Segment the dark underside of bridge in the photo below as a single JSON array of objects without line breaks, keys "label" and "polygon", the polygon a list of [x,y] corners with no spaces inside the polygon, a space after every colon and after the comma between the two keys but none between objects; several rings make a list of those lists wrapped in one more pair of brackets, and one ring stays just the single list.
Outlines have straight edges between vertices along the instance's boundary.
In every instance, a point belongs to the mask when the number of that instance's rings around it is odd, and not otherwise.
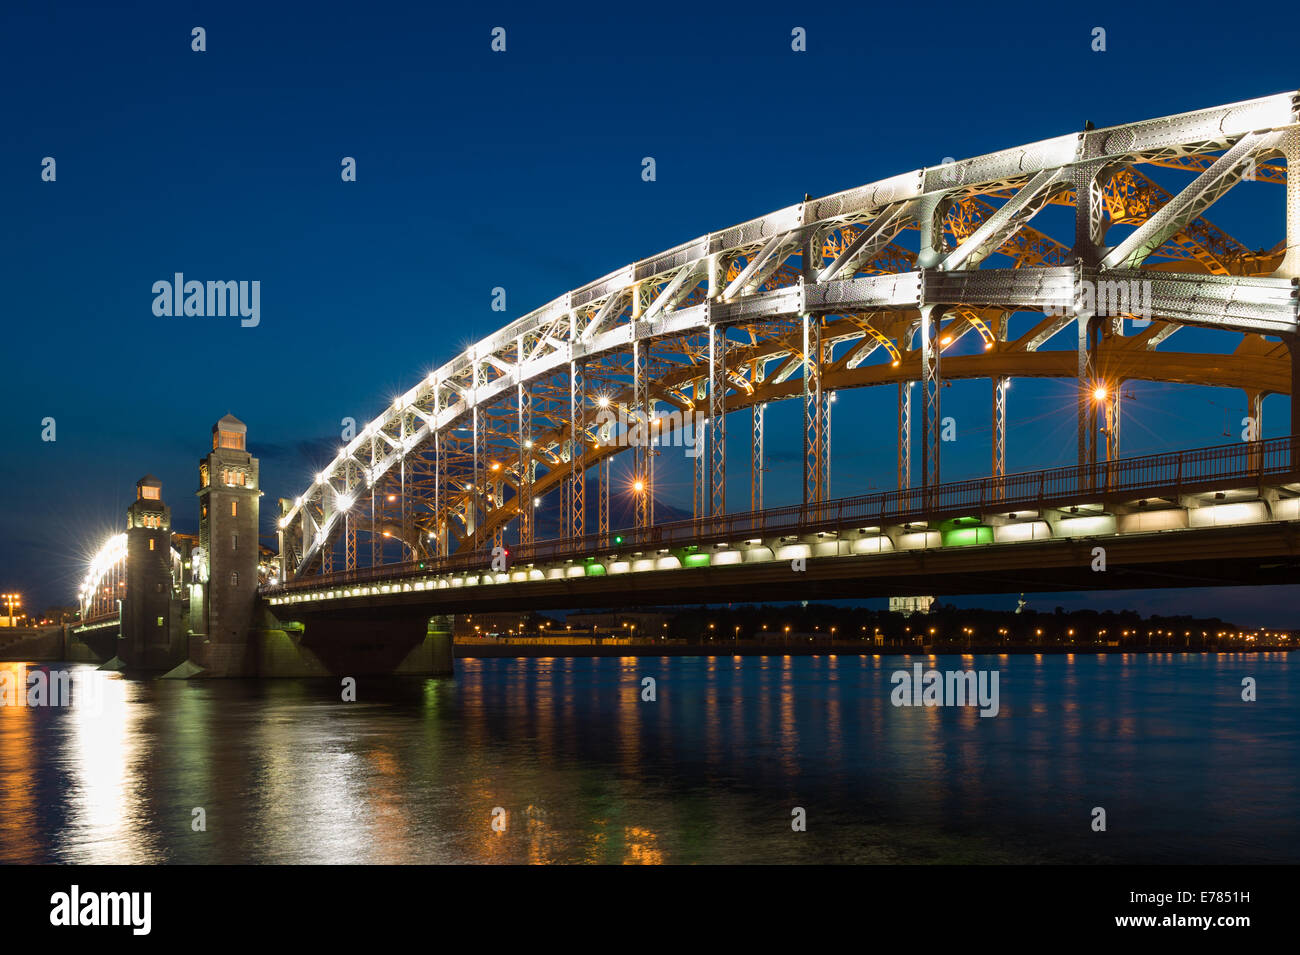
[{"label": "dark underside of bridge", "polygon": [[[747,603],[827,599],[858,599],[908,595],[942,595],[1259,585],[1300,583],[1300,522],[1274,522],[1266,524],[1119,536],[1104,539],[1076,538],[841,557],[807,558],[805,571],[795,571],[789,560],[415,591],[317,601],[274,608],[285,619],[309,621],[381,621],[437,614],[719,603]],[[1105,547],[1105,571],[1093,571],[1095,547]]]}]

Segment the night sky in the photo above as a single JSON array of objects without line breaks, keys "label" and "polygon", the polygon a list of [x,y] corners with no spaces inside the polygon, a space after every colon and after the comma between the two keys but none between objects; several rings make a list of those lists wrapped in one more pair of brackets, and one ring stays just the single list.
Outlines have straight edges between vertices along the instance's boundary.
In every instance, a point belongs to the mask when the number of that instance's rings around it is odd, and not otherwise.
[{"label": "night sky", "polygon": [[[262,460],[264,539],[270,543],[276,496],[294,497],[336,450],[344,416],[363,423],[432,369],[507,321],[627,262],[799,201],[925,166],[1097,126],[1140,120],[1294,89],[1298,10],[1285,5],[1256,16],[1202,16],[1188,3],[1137,13],[1125,3],[1037,5],[1021,20],[997,5],[777,5],[612,3],[581,9],[562,5],[315,3],[287,12],[263,3],[34,4],[9,0],[0,11],[0,77],[4,102],[0,160],[0,276],[4,284],[3,460],[0,467],[0,588],[23,592],[28,610],[73,601],[88,553],[123,522],[139,476],[159,475],[178,530],[196,528],[197,465],[216,419],[231,411],[248,424],[250,449]],[[1246,407],[1242,393],[1135,383],[1125,410],[1124,453],[1227,443]],[[835,408],[833,496],[894,486],[894,389],[845,393]],[[1030,604],[1209,613],[1247,624],[1293,625],[1297,588],[1034,596]],[[1018,381],[1010,393],[1010,470],[1073,463],[1075,436],[1071,384]],[[155,317],[151,285],[178,272],[199,280],[260,280],[261,324],[244,329],[237,318]],[[944,407],[975,407],[945,459],[945,480],[984,475],[989,464],[988,382],[953,383]],[[1209,217],[1254,248],[1281,238],[1282,187],[1254,184],[1210,210]],[[797,500],[800,448],[795,407],[771,412],[769,505]],[[1232,349],[1220,333],[1180,331],[1171,342],[1186,350]],[[689,511],[689,473],[664,479],[665,504]],[[1284,434],[1288,398],[1266,401],[1264,435]],[[733,498],[747,502],[747,468],[733,469]],[[807,29],[808,53],[790,51],[791,29]],[[356,157],[357,182],[340,181],[342,157]],[[507,29],[507,53],[491,52],[491,30]],[[493,287],[507,289],[507,313],[490,310]],[[656,158],[657,182],[641,181],[642,157]],[[1107,52],[1090,50],[1093,27],[1107,29]],[[205,27],[207,52],[191,51],[192,27]],[[1063,237],[1054,209],[1034,224]],[[40,180],[45,156],[57,160],[57,181]],[[41,441],[44,418],[57,420],[57,441]],[[1013,607],[1015,596],[960,602]]]}]

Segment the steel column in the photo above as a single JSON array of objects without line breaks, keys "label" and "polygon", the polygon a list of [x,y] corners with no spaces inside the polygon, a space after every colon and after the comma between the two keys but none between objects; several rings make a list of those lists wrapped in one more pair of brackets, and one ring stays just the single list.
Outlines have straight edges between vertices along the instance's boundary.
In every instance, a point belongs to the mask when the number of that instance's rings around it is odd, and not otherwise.
[{"label": "steel column", "polygon": [[922,482],[924,487],[936,487],[940,482],[941,382],[941,322],[942,312],[938,305],[922,305],[921,310],[921,322],[919,332],[922,355],[924,413],[922,423]]},{"label": "steel column", "polygon": [[585,433],[585,385],[584,370],[581,363],[570,361],[570,416],[568,522],[568,536],[575,538],[583,536],[585,512],[584,475],[584,462],[586,446]]},{"label": "steel column", "polygon": [[912,390],[915,381],[898,382],[898,438],[897,445],[898,481],[897,486],[899,490],[911,487]]},{"label": "steel column", "polygon": [[991,475],[996,478],[1004,477],[1006,473],[1006,401],[1010,377],[998,376],[992,380],[992,448]]},{"label": "steel column", "polygon": [[516,388],[517,420],[518,476],[517,508],[519,523],[519,544],[523,546],[533,543],[534,509],[532,487],[535,464],[532,455],[531,426],[531,395],[521,382]]},{"label": "steel column", "polygon": [[[647,373],[648,359],[644,342],[634,339],[632,357],[633,391],[633,407],[629,415],[629,427],[635,429],[637,438],[632,448],[633,464],[633,490],[636,520],[636,527],[644,529],[649,528],[653,521],[650,502],[653,492],[650,482],[649,463],[650,457],[650,423],[648,419],[648,388]],[[635,490],[638,482],[642,490]]]},{"label": "steel column", "polygon": [[600,545],[604,546],[608,544],[610,532],[610,481],[612,457],[606,456],[599,463],[597,468],[598,480],[598,540]]},{"label": "steel column", "polygon": [[726,420],[725,395],[728,384],[726,374],[726,341],[724,329],[717,325],[709,327],[708,340],[709,380],[709,501],[708,514],[715,517],[726,514]]},{"label": "steel column", "polygon": [[804,505],[821,503],[825,497],[824,477],[825,429],[824,396],[822,388],[822,319],[805,313],[802,317],[803,349],[803,501]]}]

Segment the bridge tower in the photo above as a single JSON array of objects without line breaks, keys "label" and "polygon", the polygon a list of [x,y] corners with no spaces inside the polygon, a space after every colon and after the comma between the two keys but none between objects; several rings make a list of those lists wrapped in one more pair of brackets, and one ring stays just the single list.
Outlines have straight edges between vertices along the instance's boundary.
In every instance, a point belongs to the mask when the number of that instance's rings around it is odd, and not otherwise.
[{"label": "bridge tower", "polygon": [[191,601],[190,659],[214,676],[241,672],[257,603],[259,543],[259,463],[246,448],[247,426],[229,413],[212,427],[212,451],[199,462],[200,484],[197,494],[200,506],[199,539],[202,566],[195,571],[199,586]]},{"label": "bridge tower", "polygon": [[179,600],[175,596],[172,572],[170,508],[161,500],[161,481],[150,474],[137,481],[137,496],[127,511],[126,585],[121,608],[121,637],[116,655],[124,666],[135,669],[166,670],[176,665],[185,655]]}]

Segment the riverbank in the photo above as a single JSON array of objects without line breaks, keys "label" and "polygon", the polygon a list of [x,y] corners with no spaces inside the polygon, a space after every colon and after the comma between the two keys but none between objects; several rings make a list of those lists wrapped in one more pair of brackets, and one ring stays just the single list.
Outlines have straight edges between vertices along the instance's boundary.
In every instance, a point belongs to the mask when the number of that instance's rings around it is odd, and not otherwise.
[{"label": "riverbank", "polygon": [[969,647],[944,645],[871,647],[858,642],[839,641],[814,644],[705,643],[701,644],[655,643],[606,645],[470,643],[456,643],[455,651],[456,658],[496,658],[666,656],[810,656],[835,654],[856,655],[946,654],[1021,655],[1106,654],[1144,653],[1181,654],[1285,652],[1295,648],[1284,647],[1216,648],[1174,648],[1158,646],[1055,646],[1033,647],[975,646]]}]

